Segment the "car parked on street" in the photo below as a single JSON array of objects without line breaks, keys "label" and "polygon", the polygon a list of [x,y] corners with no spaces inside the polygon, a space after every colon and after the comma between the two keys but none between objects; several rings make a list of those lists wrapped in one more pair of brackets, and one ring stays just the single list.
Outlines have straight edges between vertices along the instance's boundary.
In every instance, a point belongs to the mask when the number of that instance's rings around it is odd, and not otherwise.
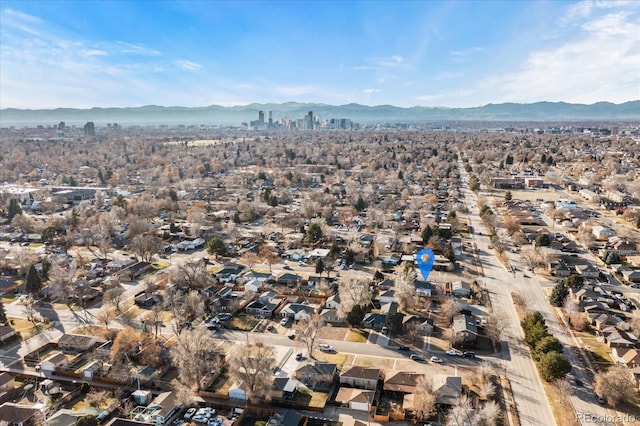
[{"label": "car parked on street", "polygon": [[434,356],[433,355],[430,359],[430,360],[432,363],[436,363],[440,364],[444,362],[441,358]]},{"label": "car parked on street", "polygon": [[424,362],[425,360],[425,359],[422,355],[416,354],[411,354],[410,359],[416,361],[420,362]]},{"label": "car parked on street", "polygon": [[451,349],[446,351],[446,354],[450,356],[463,356],[463,352],[460,351],[456,349]]},{"label": "car parked on street", "polygon": [[335,352],[335,349],[330,345],[325,343],[321,343],[317,345],[319,349],[324,352]]}]

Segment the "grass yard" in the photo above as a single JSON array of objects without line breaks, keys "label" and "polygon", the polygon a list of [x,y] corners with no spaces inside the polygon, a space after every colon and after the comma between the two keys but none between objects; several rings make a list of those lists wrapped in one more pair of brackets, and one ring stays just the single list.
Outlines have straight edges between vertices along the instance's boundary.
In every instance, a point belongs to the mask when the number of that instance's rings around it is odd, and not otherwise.
[{"label": "grass yard", "polygon": [[368,339],[369,335],[369,332],[365,330],[354,329],[350,329],[347,334],[345,340],[351,342],[366,343]]},{"label": "grass yard", "polygon": [[356,356],[354,364],[358,366],[367,367],[374,367],[378,368],[393,369],[395,361],[395,359],[376,357],[372,357],[359,355]]},{"label": "grass yard", "polygon": [[54,323],[51,322],[46,324],[44,323],[38,323],[34,324],[31,322],[21,318],[17,318],[9,317],[8,319],[17,333],[18,331],[24,341],[54,326]]},{"label": "grass yard", "polygon": [[551,406],[554,417],[558,426],[579,426],[576,416],[567,394],[559,391],[553,384],[543,381],[542,382],[548,400]]},{"label": "grass yard", "polygon": [[166,261],[159,261],[151,264],[151,268],[155,271],[158,271],[169,267],[170,265],[170,263]]},{"label": "grass yard", "polygon": [[304,387],[299,388],[295,395],[293,401],[297,403],[305,405],[311,407],[324,408],[329,395],[324,392],[315,392],[303,386]]},{"label": "grass yard", "polygon": [[573,332],[580,340],[581,344],[585,350],[591,354],[599,370],[605,371],[614,364],[614,363],[610,355],[610,348],[603,342],[599,342],[596,337],[586,332]]},{"label": "grass yard", "polygon": [[348,355],[345,354],[337,353],[330,354],[332,353],[326,353],[319,350],[315,350],[313,354],[316,360],[325,362],[334,363],[341,367],[346,363]]},{"label": "grass yard", "polygon": [[227,394],[230,388],[233,383],[232,382],[225,373],[221,373],[216,379],[207,390],[215,393],[222,394]]},{"label": "grass yard", "polygon": [[228,323],[226,324],[226,328],[233,330],[250,331],[257,325],[260,320],[252,316],[237,315],[230,319]]},{"label": "grass yard", "polygon": [[102,326],[80,326],[70,332],[73,334],[88,335],[101,337],[106,338],[108,334],[114,331],[114,329],[107,329]]}]

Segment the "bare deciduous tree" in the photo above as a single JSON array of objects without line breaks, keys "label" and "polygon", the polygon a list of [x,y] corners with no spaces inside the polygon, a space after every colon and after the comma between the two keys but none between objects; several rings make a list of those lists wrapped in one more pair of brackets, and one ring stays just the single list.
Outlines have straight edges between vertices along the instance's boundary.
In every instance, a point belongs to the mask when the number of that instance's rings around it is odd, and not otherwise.
[{"label": "bare deciduous tree", "polygon": [[309,356],[313,358],[313,351],[317,345],[317,336],[321,328],[324,327],[324,322],[322,318],[319,314],[312,314],[309,319],[303,319],[297,324],[296,328],[298,336],[298,340],[305,344]]},{"label": "bare deciduous tree", "polygon": [[597,393],[605,396],[610,403],[614,405],[622,402],[633,403],[637,400],[636,383],[632,372],[627,368],[620,366],[613,366],[606,371],[596,374],[594,382],[594,387]]},{"label": "bare deciduous tree", "polygon": [[178,289],[185,290],[189,290],[205,288],[213,284],[214,280],[213,276],[207,271],[203,262],[199,261],[188,261],[181,265],[177,265],[175,270],[171,274],[170,280]]},{"label": "bare deciduous tree", "polygon": [[498,419],[502,416],[502,412],[497,402],[493,401],[488,401],[481,405],[476,414],[475,423],[478,426],[492,426],[498,424]]},{"label": "bare deciduous tree", "polygon": [[116,315],[113,309],[105,308],[102,309],[102,310],[97,313],[96,319],[100,322],[104,324],[106,330],[108,328],[109,323],[115,319]]},{"label": "bare deciduous tree", "polygon": [[398,276],[395,287],[397,300],[400,307],[402,309],[412,306],[416,298],[416,291],[414,283],[417,277],[416,271],[412,264],[408,262],[404,262],[401,266],[399,275]]},{"label": "bare deciduous tree", "polygon": [[193,390],[197,391],[201,389],[203,384],[202,379],[208,374],[217,372],[220,366],[220,357],[215,351],[216,344],[212,338],[210,333],[204,326],[192,329],[186,329],[177,335],[177,342],[171,349],[171,356],[173,363],[179,371],[179,379],[182,384]]},{"label": "bare deciduous tree", "polygon": [[467,424],[473,424],[474,420],[474,413],[471,400],[468,396],[463,394],[458,399],[455,404],[451,409],[448,414],[446,424],[449,426],[463,426]]},{"label": "bare deciduous tree", "polygon": [[151,262],[154,255],[162,252],[163,241],[158,237],[148,233],[140,234],[132,238],[131,247],[132,252],[135,253],[142,262]]},{"label": "bare deciduous tree", "polygon": [[415,414],[418,419],[427,419],[436,413],[436,396],[433,390],[432,379],[424,375],[417,380],[415,393],[414,394],[414,410]]},{"label": "bare deciduous tree", "polygon": [[452,300],[448,299],[441,303],[440,307],[440,311],[443,317],[448,323],[452,322],[454,317],[460,312],[460,305]]},{"label": "bare deciduous tree", "polygon": [[122,313],[121,308],[122,310],[121,302],[123,302],[124,295],[125,291],[122,287],[115,287],[111,288],[104,292],[102,301],[104,305],[113,306],[118,314]]},{"label": "bare deciduous tree", "polygon": [[261,342],[247,343],[240,346],[231,351],[228,360],[229,375],[232,380],[239,384],[245,392],[249,402],[254,403],[264,399],[268,399],[272,387],[273,379],[273,369],[275,365],[275,360],[273,354],[273,348]]},{"label": "bare deciduous tree", "polygon": [[355,305],[365,305],[371,303],[371,291],[369,283],[360,279],[355,274],[344,274],[339,284],[338,291],[340,299],[340,305],[338,314],[343,318],[352,310]]}]

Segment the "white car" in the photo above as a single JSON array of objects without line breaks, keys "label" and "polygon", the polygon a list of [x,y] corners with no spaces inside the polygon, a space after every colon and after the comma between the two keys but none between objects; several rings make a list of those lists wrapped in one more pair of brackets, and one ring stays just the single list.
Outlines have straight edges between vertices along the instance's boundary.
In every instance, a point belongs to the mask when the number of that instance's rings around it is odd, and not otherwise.
[{"label": "white car", "polygon": [[433,355],[430,359],[431,362],[440,364],[444,362],[441,358],[434,356]]},{"label": "white car", "polygon": [[328,352],[335,352],[335,350],[331,345],[323,343],[319,343],[318,347],[321,351]]},{"label": "white car", "polygon": [[287,317],[285,317],[281,319],[280,324],[280,325],[285,326],[289,323],[289,318]]},{"label": "white car", "polygon": [[184,419],[188,420],[192,418],[196,412],[196,408],[194,408],[192,407],[187,410],[183,417]]},{"label": "white car", "polygon": [[451,349],[446,351],[446,354],[452,356],[458,356],[462,357],[463,355],[463,353],[455,349]]}]

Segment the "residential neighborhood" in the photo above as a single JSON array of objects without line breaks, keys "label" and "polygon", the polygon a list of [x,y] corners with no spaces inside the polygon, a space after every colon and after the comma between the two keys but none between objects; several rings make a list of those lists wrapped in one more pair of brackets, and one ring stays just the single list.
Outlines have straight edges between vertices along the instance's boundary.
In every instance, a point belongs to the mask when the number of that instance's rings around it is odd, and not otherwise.
[{"label": "residential neighborhood", "polygon": [[[561,133],[537,129],[444,131],[371,129],[364,131],[301,132],[286,133],[188,127],[167,129],[110,127],[92,136],[79,136],[57,141],[45,140],[54,129],[1,129],[2,140],[13,155],[2,160],[0,248],[0,425],[72,425],[85,416],[105,425],[182,424],[232,425],[385,424],[576,424],[576,413],[636,419],[640,386],[640,298],[640,181],[636,132],[618,129],[615,136],[574,131]],[[417,254],[427,248],[433,255],[433,264],[425,271]],[[499,144],[501,151],[484,149],[487,144]],[[68,149],[78,154],[63,160]]]}]

